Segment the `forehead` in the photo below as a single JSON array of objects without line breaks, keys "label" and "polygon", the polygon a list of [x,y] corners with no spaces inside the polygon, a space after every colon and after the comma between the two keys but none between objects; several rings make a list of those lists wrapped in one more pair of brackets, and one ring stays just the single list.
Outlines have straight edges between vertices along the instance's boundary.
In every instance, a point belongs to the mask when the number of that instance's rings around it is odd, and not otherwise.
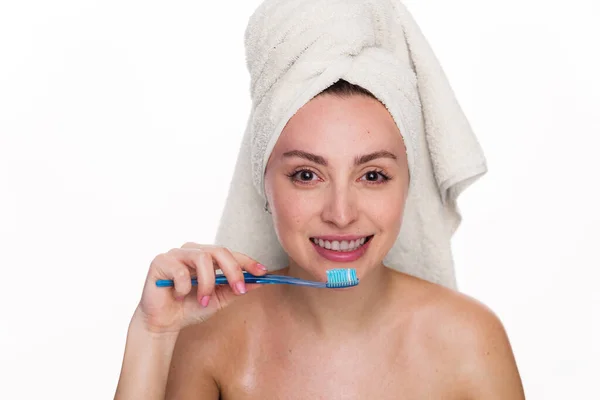
[{"label": "forehead", "polygon": [[361,95],[355,95],[343,97],[326,94],[316,97],[301,108],[290,120],[282,132],[273,151],[273,155],[280,154],[290,150],[300,150],[309,151],[326,156],[338,155],[343,156],[346,152],[353,157],[359,152],[384,149],[398,153],[402,152],[404,148],[403,141],[398,128],[385,106],[375,99]]}]

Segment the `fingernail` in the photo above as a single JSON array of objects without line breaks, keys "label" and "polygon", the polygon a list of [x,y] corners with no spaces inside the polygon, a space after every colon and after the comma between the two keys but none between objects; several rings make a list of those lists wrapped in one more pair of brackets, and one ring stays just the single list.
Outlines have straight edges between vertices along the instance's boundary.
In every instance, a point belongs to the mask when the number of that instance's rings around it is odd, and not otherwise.
[{"label": "fingernail", "polygon": [[201,304],[205,309],[208,305],[210,300],[210,296],[203,296],[201,299]]},{"label": "fingernail", "polygon": [[241,281],[240,281],[236,283],[235,286],[237,290],[240,294],[245,294],[246,292],[245,282]]},{"label": "fingernail", "polygon": [[257,263],[257,267],[262,270],[264,271],[268,271],[267,267],[259,263]]}]

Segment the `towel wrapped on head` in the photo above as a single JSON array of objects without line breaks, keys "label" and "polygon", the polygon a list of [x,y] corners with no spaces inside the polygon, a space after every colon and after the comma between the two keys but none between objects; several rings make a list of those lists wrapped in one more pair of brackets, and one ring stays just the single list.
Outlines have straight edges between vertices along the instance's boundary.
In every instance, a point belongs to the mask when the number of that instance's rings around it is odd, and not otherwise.
[{"label": "towel wrapped on head", "polygon": [[396,122],[406,145],[410,182],[400,234],[383,262],[386,266],[417,277],[452,288],[457,288],[451,248],[451,237],[462,220],[455,201],[462,191],[487,171],[486,161],[481,148],[467,120],[437,59],[420,29],[404,5],[399,0],[265,0],[250,18],[245,37],[247,64],[251,77],[252,110],[243,139],[226,203],[217,233],[216,244],[247,254],[273,270],[285,267],[289,261],[276,236],[270,214],[265,213],[264,174],[268,159],[280,134],[291,117],[303,106],[329,86],[342,79],[370,91],[387,109]]}]

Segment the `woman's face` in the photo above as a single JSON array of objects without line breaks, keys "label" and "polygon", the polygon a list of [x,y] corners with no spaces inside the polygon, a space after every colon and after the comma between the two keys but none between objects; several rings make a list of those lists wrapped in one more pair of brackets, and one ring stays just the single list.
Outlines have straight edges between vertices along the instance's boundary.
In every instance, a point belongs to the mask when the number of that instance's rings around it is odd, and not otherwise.
[{"label": "woman's face", "polygon": [[277,142],[268,162],[265,179],[265,188],[278,238],[290,258],[291,265],[296,264],[313,276],[325,280],[327,270],[335,268],[356,268],[359,277],[364,277],[371,269],[379,267],[396,239],[400,228],[409,180],[405,146],[397,126],[385,107],[375,99],[360,95],[341,97],[324,93],[310,101],[291,118]]}]

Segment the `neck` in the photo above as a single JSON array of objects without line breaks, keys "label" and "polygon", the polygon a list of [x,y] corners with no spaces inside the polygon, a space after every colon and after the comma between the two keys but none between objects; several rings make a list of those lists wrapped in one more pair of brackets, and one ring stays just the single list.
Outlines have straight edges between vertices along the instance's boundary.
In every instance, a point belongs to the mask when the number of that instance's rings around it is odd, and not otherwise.
[{"label": "neck", "polygon": [[[365,330],[365,326],[371,326],[370,322],[384,309],[390,281],[388,268],[382,265],[371,270],[367,276],[361,277],[359,285],[344,289],[317,289],[298,286],[282,286],[283,298],[287,301],[295,316],[301,323],[303,327],[313,330],[315,334],[320,335],[338,337],[343,334],[354,334]],[[283,274],[305,279],[312,279],[305,271],[292,262]]]}]

